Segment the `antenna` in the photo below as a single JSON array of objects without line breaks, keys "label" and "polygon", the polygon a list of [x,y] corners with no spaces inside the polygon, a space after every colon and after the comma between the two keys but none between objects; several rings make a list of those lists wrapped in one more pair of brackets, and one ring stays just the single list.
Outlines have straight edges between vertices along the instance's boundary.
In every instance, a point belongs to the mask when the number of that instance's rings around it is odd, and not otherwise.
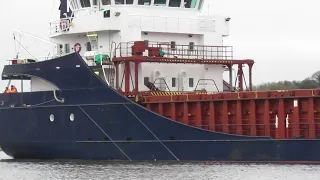
[{"label": "antenna", "polygon": [[18,58],[18,54],[16,44],[16,38],[14,32],[13,34],[14,44],[15,48],[16,58]]}]

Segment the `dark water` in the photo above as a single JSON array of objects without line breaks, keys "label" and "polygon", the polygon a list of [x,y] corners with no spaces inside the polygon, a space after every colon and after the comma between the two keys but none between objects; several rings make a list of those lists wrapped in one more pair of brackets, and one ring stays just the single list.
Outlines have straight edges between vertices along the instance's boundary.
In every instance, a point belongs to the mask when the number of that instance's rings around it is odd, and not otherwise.
[{"label": "dark water", "polygon": [[269,164],[265,165],[249,164],[234,164],[194,163],[162,163],[158,162],[148,163],[116,163],[93,161],[34,161],[30,160],[26,161],[19,161],[13,160],[6,156],[4,153],[0,152],[0,180],[49,180],[51,179],[84,180],[88,179],[93,180],[98,179],[113,180],[124,179],[131,180],[142,179],[140,180],[149,179],[156,180],[160,179],[169,180],[200,180],[204,179],[217,180],[273,180],[277,179],[282,180],[286,179],[291,180],[320,180],[320,166],[314,165],[275,165]]}]

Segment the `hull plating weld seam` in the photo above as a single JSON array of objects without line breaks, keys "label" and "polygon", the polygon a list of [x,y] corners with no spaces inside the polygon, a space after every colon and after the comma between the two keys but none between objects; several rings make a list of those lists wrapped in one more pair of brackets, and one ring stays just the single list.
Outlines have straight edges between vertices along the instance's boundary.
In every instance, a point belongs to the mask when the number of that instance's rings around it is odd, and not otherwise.
[{"label": "hull plating weld seam", "polygon": [[132,109],[130,109],[125,105],[123,105],[141,124],[158,140],[159,144],[160,142],[164,147],[165,148],[166,148],[173,157],[178,161],[179,161],[179,160],[175,154],[166,146],[165,146],[161,140],[145,125],[131,110]]},{"label": "hull plating weld seam", "polygon": [[129,161],[131,161],[131,158],[117,145],[105,131],[91,118],[81,106],[78,106],[89,119],[102,131],[100,132],[103,132],[111,141],[119,150],[124,156],[126,156]]}]

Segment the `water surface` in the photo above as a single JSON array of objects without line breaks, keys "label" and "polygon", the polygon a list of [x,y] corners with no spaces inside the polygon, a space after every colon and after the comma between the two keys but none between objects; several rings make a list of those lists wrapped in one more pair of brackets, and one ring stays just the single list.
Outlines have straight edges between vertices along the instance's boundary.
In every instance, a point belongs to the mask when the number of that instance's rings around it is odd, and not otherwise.
[{"label": "water surface", "polygon": [[7,156],[2,152],[0,152],[0,180],[45,180],[57,179],[80,180],[95,179],[116,180],[120,179],[131,180],[145,180],[149,179],[156,180],[208,180],[273,180],[277,179],[282,180],[320,180],[320,166],[316,165],[282,165],[266,164],[262,165],[256,164],[230,164],[204,163],[187,163],[143,162],[137,163],[121,162],[89,161],[53,161],[31,160],[14,160]]}]

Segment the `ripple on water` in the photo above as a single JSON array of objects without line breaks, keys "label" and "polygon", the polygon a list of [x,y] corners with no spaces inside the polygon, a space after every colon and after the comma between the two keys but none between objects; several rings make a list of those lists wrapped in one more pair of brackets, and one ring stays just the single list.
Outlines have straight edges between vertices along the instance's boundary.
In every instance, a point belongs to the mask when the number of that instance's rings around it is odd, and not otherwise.
[{"label": "ripple on water", "polygon": [[1,174],[0,179],[7,180],[26,179],[35,180],[66,179],[70,180],[93,179],[108,179],[113,180],[123,179],[134,180],[138,179],[141,180],[148,179],[158,180],[162,179],[185,180],[203,179],[218,180],[272,180],[276,179],[305,180],[318,180],[320,176],[320,166],[314,165],[277,165],[267,164],[263,165],[253,164],[228,164],[206,163],[173,163],[155,162],[151,163],[143,162],[138,163],[93,161],[51,161],[25,160],[23,161],[13,160],[0,151],[0,172]]}]

